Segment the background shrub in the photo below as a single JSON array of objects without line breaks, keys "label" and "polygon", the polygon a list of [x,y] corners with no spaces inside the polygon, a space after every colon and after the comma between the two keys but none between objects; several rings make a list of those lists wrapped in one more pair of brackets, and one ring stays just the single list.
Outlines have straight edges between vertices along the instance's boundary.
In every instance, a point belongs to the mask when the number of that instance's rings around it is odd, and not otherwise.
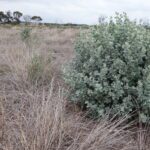
[{"label": "background shrub", "polygon": [[86,32],[82,33],[77,40],[75,48],[76,52],[76,56],[74,60],[66,71],[65,75],[65,79],[72,89],[71,94],[71,100],[78,103],[83,107],[89,108],[91,110],[98,116],[102,116],[110,109],[113,114],[117,113],[121,116],[130,113],[135,112],[139,115],[141,120],[144,122],[150,118],[150,32],[141,25],[139,25],[135,22],[130,21],[126,14],[116,14],[115,18],[111,18],[109,22],[107,23],[102,22],[100,25],[96,25]]}]

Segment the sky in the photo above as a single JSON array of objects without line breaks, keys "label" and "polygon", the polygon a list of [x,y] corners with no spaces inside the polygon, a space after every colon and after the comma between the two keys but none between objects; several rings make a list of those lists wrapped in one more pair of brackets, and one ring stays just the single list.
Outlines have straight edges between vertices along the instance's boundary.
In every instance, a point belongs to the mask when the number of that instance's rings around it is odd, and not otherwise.
[{"label": "sky", "polygon": [[0,11],[6,11],[10,10],[11,11],[20,11],[25,15],[37,15],[42,17],[44,22],[61,23],[68,23],[89,24],[94,24],[98,22],[98,17],[101,16],[114,16],[115,12],[126,12],[131,19],[140,19],[149,20],[150,18],[150,1],[148,0],[0,0]]}]

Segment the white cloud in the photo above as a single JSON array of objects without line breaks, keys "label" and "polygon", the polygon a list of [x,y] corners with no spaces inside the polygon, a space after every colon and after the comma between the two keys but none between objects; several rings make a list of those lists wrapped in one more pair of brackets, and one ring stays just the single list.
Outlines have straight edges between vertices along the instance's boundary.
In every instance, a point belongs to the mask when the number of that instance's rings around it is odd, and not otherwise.
[{"label": "white cloud", "polygon": [[136,19],[142,18],[146,18],[150,19],[150,2],[146,0],[95,0],[0,0],[0,10],[6,11],[7,10],[13,10],[11,11],[17,10],[21,11],[25,14],[36,15],[40,15],[45,21],[50,22],[61,22],[86,23],[91,24],[97,22],[97,18],[102,14],[107,16],[114,15],[115,12],[127,12],[128,15],[132,18],[138,18]]}]

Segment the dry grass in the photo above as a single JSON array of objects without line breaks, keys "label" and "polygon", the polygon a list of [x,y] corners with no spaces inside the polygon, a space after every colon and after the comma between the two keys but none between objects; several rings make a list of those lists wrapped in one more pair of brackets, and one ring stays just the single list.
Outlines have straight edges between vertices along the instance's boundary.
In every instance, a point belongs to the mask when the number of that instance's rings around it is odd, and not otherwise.
[{"label": "dry grass", "polygon": [[[84,113],[76,110],[73,105],[68,104],[65,97],[66,89],[64,90],[65,86],[61,78],[61,66],[69,61],[73,56],[73,42],[76,36],[79,31],[76,29],[49,29],[46,27],[40,28],[36,27],[32,29],[32,36],[29,45],[26,45],[21,39],[20,35],[21,29],[18,27],[14,27],[9,29],[0,27],[0,32],[0,57],[0,150],[77,150],[149,150],[150,146],[149,130],[148,127],[142,129],[142,124],[138,130],[135,126],[133,130],[132,124],[126,124],[127,117],[116,120],[110,119],[107,114],[105,118],[96,121],[86,118]],[[30,77],[34,77],[31,74],[35,75],[37,69],[34,69],[40,64],[41,71],[39,68],[35,83],[33,83]],[[38,60],[40,63],[36,66],[32,64],[33,59],[36,55],[43,59]],[[39,82],[39,75],[41,80]],[[50,57],[50,62],[48,61]]]},{"label": "dry grass", "polygon": [[[83,114],[72,112],[72,114],[68,114],[66,107],[66,103],[63,90],[59,87],[57,91],[53,90],[54,84],[52,80],[50,87],[48,91],[43,88],[42,92],[37,89],[33,91],[19,92],[21,95],[19,103],[8,106],[8,100],[6,95],[3,101],[3,107],[6,107],[3,111],[3,139],[2,148],[5,150],[69,150],[113,150],[149,150],[144,143],[143,132],[142,129],[139,134],[139,139],[133,139],[135,133],[131,130],[127,130],[132,124],[126,124],[127,117],[125,117],[115,121],[109,120],[107,115],[105,119],[97,121],[87,119]],[[13,97],[16,98],[16,96]]]}]

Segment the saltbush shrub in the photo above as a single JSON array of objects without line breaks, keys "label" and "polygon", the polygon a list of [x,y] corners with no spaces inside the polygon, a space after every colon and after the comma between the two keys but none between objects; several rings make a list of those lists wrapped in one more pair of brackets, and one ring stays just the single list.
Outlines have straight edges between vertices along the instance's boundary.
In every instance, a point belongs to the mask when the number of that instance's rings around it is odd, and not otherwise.
[{"label": "saltbush shrub", "polygon": [[99,116],[103,116],[110,109],[112,114],[117,114],[121,116],[136,112],[140,119],[144,122],[150,118],[150,32],[146,29],[142,25],[137,23],[130,20],[125,13],[123,14],[116,14],[115,18],[110,18],[109,22],[102,22],[101,24],[91,27],[91,29],[80,34],[75,46],[76,56],[72,63],[65,70],[65,78],[66,82],[70,85],[71,89],[71,100],[78,103],[83,107],[89,108],[94,113]]}]

